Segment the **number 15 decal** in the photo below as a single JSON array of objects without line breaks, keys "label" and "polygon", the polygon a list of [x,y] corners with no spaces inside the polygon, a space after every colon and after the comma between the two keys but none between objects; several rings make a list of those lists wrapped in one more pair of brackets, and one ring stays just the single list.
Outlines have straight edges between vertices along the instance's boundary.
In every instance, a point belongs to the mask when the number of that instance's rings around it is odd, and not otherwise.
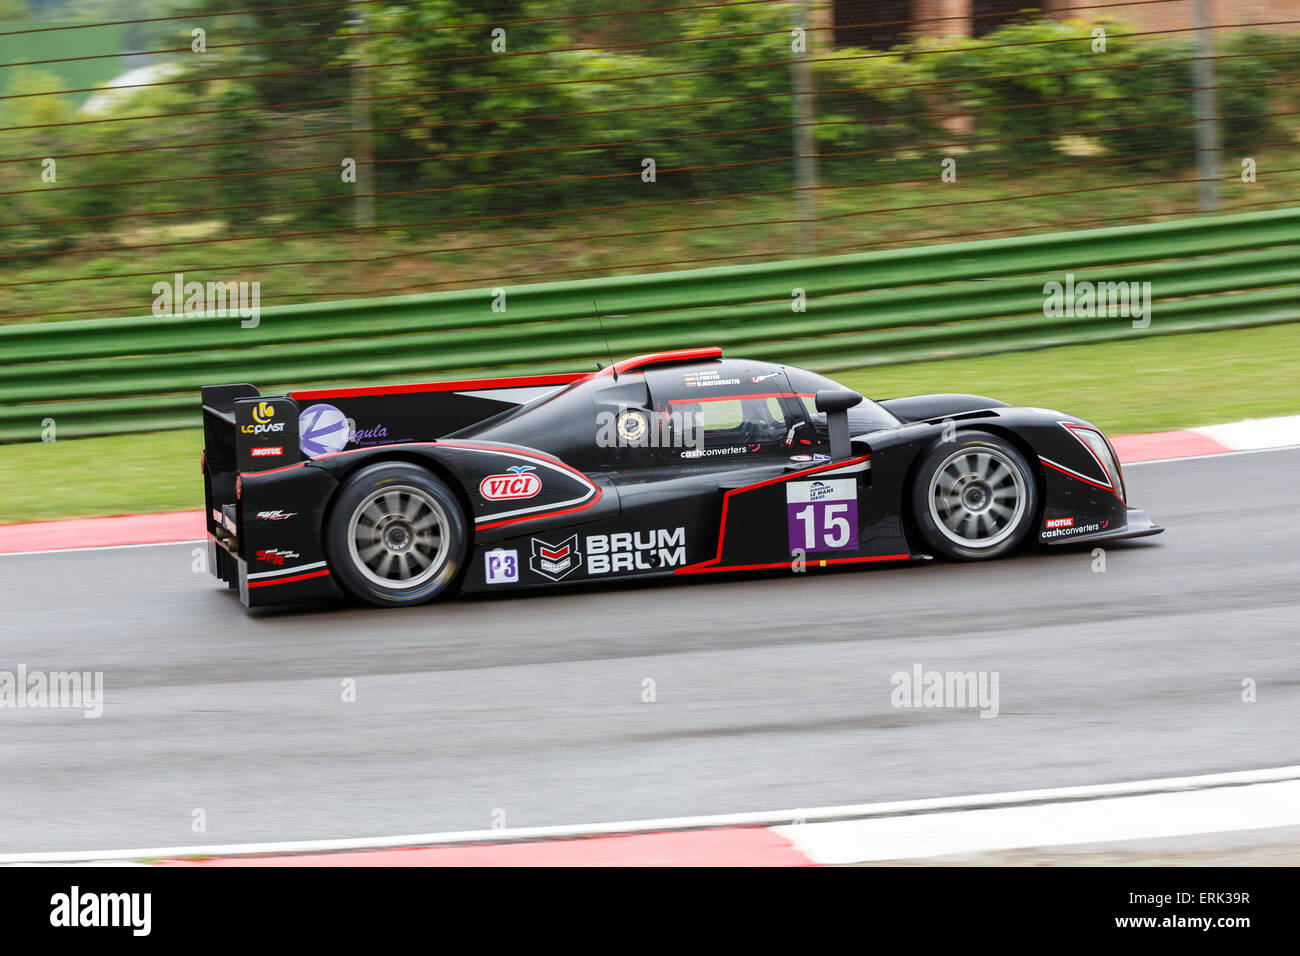
[{"label": "number 15 decal", "polygon": [[856,485],[856,479],[829,479],[809,482],[791,483],[787,485],[787,507],[790,550],[801,549],[807,553],[858,549],[858,515]]}]

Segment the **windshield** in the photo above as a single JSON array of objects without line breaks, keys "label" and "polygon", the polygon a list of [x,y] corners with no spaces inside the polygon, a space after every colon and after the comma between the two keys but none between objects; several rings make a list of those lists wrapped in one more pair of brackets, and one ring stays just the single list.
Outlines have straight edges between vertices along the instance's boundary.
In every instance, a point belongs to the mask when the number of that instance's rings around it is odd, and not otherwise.
[{"label": "windshield", "polygon": [[[816,411],[814,395],[820,390],[849,390],[844,386],[824,376],[801,369],[786,368],[787,377],[794,391],[800,394],[810,420],[822,426],[826,420],[825,413]],[[877,403],[865,397],[860,404],[848,410],[850,433],[855,435],[888,428],[898,427],[901,423],[894,415]]]}]

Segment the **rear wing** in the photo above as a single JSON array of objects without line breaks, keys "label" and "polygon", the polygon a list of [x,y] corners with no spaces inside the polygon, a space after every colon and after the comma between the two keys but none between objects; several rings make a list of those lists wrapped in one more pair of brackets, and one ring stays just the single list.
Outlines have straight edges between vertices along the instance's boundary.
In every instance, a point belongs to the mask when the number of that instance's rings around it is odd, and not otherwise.
[{"label": "rear wing", "polygon": [[204,433],[204,469],[214,475],[265,470],[302,460],[298,431],[299,419],[297,403],[286,397],[262,397],[256,387],[247,384],[206,386],[201,389]]},{"label": "rear wing", "polygon": [[262,397],[256,387],[248,384],[203,386],[201,392],[204,438],[202,469],[204,482],[206,523],[209,534],[236,551],[238,542],[237,491],[239,474],[267,470],[303,460],[299,439],[299,416],[297,404],[291,399],[283,397]]}]

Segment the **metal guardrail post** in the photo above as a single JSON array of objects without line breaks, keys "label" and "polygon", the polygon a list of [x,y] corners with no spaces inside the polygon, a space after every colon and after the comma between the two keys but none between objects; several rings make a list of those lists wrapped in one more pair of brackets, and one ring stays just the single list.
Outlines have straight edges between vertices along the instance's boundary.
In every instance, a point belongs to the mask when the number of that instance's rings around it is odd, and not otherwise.
[{"label": "metal guardrail post", "polygon": [[[369,45],[365,39],[353,39],[352,44],[352,66],[351,72],[352,95],[351,106],[356,173],[353,187],[357,194],[354,198],[354,225],[359,231],[356,236],[363,242],[369,241],[365,231],[375,224],[376,167],[374,163],[373,146],[370,71],[362,67]],[[358,8],[353,19],[348,21],[348,26],[355,26],[357,33],[364,33],[368,26],[365,8]]]},{"label": "metal guardrail post", "polygon": [[816,197],[815,94],[814,83],[810,61],[812,37],[809,0],[800,0],[795,7],[798,23],[805,31],[805,50],[793,58],[791,66],[794,118],[793,143],[795,158],[795,203],[798,222],[798,253],[803,256],[815,255],[817,246],[816,233]]},{"label": "metal guardrail post", "polygon": [[1196,119],[1197,160],[1199,184],[1198,193],[1198,209],[1204,213],[1216,212],[1219,207],[1219,155],[1221,140],[1215,84],[1216,71],[1213,58],[1214,41],[1210,20],[1209,0],[1193,0],[1193,13],[1198,29],[1196,33],[1197,58],[1193,61],[1194,101]]}]

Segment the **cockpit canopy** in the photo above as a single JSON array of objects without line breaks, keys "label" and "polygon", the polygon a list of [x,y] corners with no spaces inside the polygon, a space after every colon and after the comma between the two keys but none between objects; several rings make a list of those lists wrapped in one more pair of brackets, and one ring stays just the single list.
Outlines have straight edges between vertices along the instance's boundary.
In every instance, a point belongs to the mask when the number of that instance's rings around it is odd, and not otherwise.
[{"label": "cockpit canopy", "polygon": [[[801,369],[759,361],[715,357],[649,363],[617,373],[606,368],[519,408],[457,435],[521,444],[547,451],[585,470],[632,468],[705,461],[712,465],[742,464],[759,459],[828,453],[826,415],[816,410],[814,402],[817,391],[844,389],[830,378]],[[850,432],[856,434],[898,426],[899,420],[876,402],[864,401],[849,411]]]}]

